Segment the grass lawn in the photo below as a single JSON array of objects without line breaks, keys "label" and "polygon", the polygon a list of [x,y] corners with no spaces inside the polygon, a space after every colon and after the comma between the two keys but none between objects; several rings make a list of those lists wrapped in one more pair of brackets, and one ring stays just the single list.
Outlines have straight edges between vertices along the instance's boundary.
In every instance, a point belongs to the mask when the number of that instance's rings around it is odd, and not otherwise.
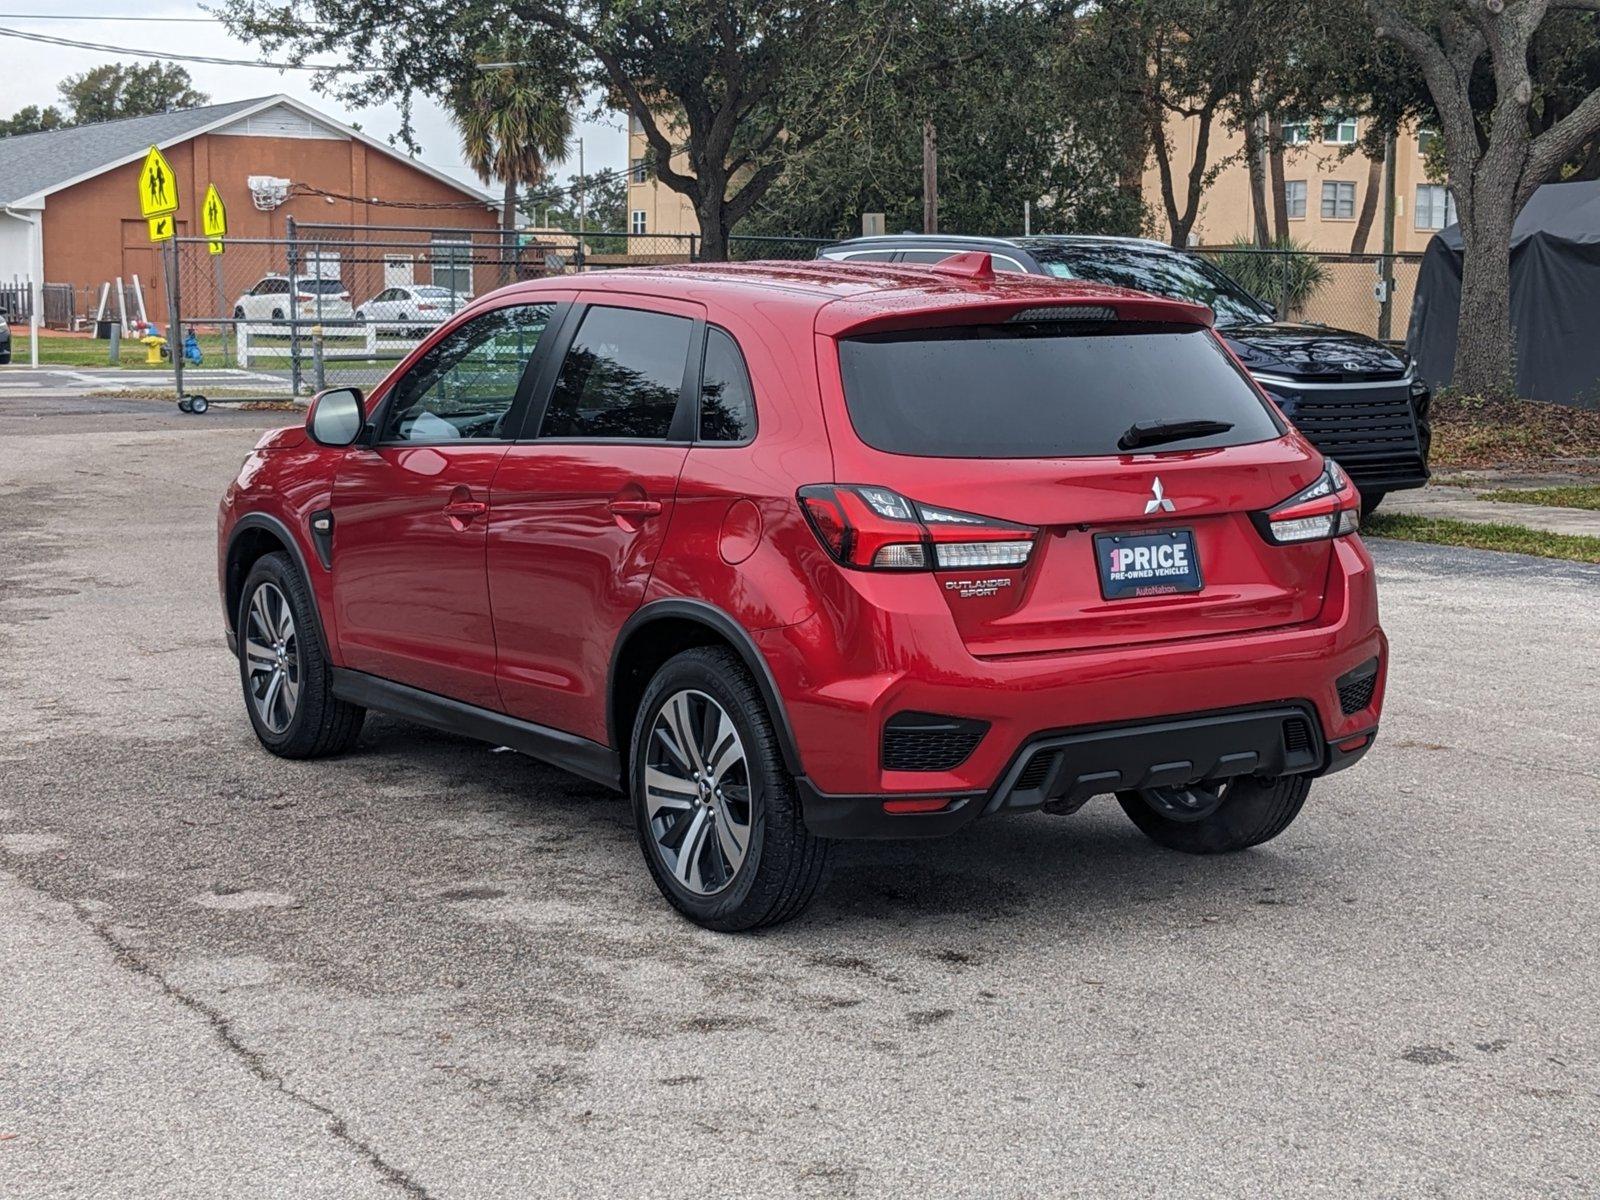
[{"label": "grass lawn", "polygon": [[[109,341],[87,338],[42,336],[40,340],[39,359],[41,366],[100,367],[112,365],[109,360]],[[158,364],[146,364],[146,348],[135,339],[122,339],[118,367],[171,373],[172,368],[169,360],[163,360]],[[198,335],[205,366],[223,366],[222,338],[215,334]],[[30,336],[24,331],[13,330],[13,364],[27,365],[30,361]],[[233,362],[230,346],[229,365]]]},{"label": "grass lawn", "polygon": [[1570,485],[1525,489],[1500,489],[1479,493],[1479,498],[1492,501],[1591,510],[1600,510],[1600,485]]},{"label": "grass lawn", "polygon": [[1566,535],[1528,529],[1510,524],[1469,522],[1445,518],[1430,518],[1404,514],[1386,514],[1378,513],[1364,520],[1360,529],[1363,535],[1488,550],[1512,552],[1584,563],[1600,564],[1600,537]]}]

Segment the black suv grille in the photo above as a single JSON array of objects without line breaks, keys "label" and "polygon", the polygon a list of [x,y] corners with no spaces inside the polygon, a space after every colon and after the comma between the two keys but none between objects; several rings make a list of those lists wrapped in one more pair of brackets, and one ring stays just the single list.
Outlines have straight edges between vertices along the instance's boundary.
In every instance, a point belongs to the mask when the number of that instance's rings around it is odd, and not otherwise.
[{"label": "black suv grille", "polygon": [[943,771],[953,769],[965,761],[982,739],[989,727],[987,722],[916,712],[904,712],[892,716],[883,728],[882,761],[884,769],[902,771]]},{"label": "black suv grille", "polygon": [[1377,660],[1373,659],[1341,677],[1336,682],[1342,713],[1347,716],[1360,712],[1371,704],[1377,677]]},{"label": "black suv grille", "polygon": [[1422,471],[1422,458],[1408,385],[1403,379],[1388,386],[1321,386],[1298,391],[1290,416],[1294,424],[1323,454],[1336,460],[1361,487],[1377,488],[1387,483],[1414,482]]}]

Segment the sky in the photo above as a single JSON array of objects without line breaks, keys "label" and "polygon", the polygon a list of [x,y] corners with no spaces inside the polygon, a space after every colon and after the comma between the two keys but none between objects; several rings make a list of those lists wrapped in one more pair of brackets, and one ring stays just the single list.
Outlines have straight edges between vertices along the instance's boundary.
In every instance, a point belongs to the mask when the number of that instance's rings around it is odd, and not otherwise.
[{"label": "sky", "polygon": [[[222,24],[108,19],[118,17],[209,17],[194,0],[0,0],[0,27],[115,46],[242,59],[260,58],[260,50],[229,35]],[[385,141],[400,128],[399,110],[395,105],[355,110],[314,92],[307,72],[185,63],[197,89],[218,103],[279,93],[289,94],[346,123],[357,123],[366,134]],[[46,45],[0,35],[0,116],[30,104],[42,106],[60,102],[56,85],[65,77],[111,61],[148,62],[148,57]],[[484,182],[463,164],[459,140],[442,110],[430,100],[417,100],[413,119],[424,162],[481,188]],[[603,123],[580,118],[575,133],[584,139],[585,170],[625,169],[628,144],[622,115],[607,114]],[[576,143],[568,163],[556,172],[561,178],[577,167]],[[60,19],[74,14],[88,19]]]}]

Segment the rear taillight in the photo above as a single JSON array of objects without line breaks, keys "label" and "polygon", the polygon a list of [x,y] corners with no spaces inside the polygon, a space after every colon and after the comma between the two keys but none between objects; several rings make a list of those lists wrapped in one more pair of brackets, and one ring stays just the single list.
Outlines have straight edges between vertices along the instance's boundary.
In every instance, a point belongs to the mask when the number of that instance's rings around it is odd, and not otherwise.
[{"label": "rear taillight", "polygon": [[1252,518],[1265,538],[1275,544],[1290,544],[1329,539],[1355,533],[1359,527],[1360,496],[1347,476],[1335,461],[1328,460],[1323,473],[1315,482],[1268,511],[1253,513]]},{"label": "rear taillight", "polygon": [[433,311],[437,306],[430,302],[419,302],[417,306],[419,311]]},{"label": "rear taillight", "polygon": [[867,485],[814,485],[799,489],[799,500],[817,536],[832,557],[843,565],[864,569],[910,571],[991,568],[1007,569],[1025,566],[1031,554],[1037,530],[1032,527],[914,501],[886,488]]}]

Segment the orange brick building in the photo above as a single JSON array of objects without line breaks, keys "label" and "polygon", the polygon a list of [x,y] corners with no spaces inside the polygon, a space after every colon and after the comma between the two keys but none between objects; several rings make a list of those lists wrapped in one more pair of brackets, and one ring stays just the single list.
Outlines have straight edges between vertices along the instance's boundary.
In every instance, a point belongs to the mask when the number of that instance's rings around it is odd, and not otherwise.
[{"label": "orange brick building", "polygon": [[[227,209],[229,239],[282,239],[289,216],[298,222],[493,230],[499,220],[493,198],[286,95],[274,96],[0,139],[0,283],[39,280],[46,284],[70,284],[79,295],[92,295],[106,281],[138,275],[151,316],[165,324],[167,297],[159,248],[151,243],[138,207],[137,179],[148,147],[159,146],[177,178],[180,205],[175,224],[179,237],[200,235],[199,206],[209,184],[215,183]],[[216,288],[228,296],[243,290],[268,270],[284,270],[281,249],[230,244]],[[256,209],[247,181],[253,176],[289,180],[289,197],[271,212]],[[414,267],[398,261],[392,268],[411,270],[418,283],[428,281],[427,234],[417,234],[423,244]]]}]

